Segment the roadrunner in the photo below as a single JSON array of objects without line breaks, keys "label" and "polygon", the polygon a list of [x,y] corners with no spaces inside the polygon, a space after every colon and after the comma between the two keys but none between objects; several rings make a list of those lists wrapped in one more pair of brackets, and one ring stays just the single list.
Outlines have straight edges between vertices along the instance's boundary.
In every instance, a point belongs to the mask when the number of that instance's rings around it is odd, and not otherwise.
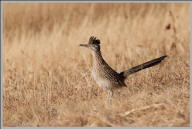
[{"label": "roadrunner", "polygon": [[105,89],[109,91],[108,93],[108,97],[111,97],[113,94],[113,89],[126,86],[125,81],[126,78],[130,75],[146,68],[148,68],[158,64],[167,56],[162,56],[158,58],[152,60],[137,66],[133,67],[132,68],[125,71],[119,73],[112,69],[105,61],[102,56],[100,49],[100,40],[95,37],[91,36],[89,40],[88,44],[80,44],[80,46],[86,47],[90,49],[93,57],[93,63],[92,72],[91,74],[94,79],[98,85],[100,87]]}]

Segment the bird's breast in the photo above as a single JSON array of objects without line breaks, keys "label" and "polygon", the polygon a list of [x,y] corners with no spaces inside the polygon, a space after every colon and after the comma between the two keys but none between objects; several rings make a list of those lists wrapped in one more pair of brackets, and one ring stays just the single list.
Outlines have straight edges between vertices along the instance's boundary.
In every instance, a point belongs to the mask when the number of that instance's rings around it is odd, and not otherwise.
[{"label": "bird's breast", "polygon": [[93,69],[91,74],[93,78],[99,87],[106,89],[111,89],[112,88],[112,84],[111,84],[110,80],[109,80],[103,76],[97,71]]}]

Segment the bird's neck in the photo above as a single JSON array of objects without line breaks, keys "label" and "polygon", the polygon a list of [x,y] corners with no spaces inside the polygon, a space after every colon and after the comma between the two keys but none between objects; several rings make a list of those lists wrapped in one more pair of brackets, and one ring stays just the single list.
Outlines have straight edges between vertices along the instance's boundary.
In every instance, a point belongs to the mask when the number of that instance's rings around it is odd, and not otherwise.
[{"label": "bird's neck", "polygon": [[92,51],[93,61],[93,65],[100,65],[105,63],[104,59],[103,58],[100,50],[98,51]]}]

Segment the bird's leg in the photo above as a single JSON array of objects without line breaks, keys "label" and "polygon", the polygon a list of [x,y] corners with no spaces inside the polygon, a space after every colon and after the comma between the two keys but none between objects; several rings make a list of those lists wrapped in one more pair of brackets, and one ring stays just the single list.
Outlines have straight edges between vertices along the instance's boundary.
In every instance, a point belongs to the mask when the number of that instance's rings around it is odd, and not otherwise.
[{"label": "bird's leg", "polygon": [[108,105],[111,98],[113,94],[113,91],[111,89],[109,90],[108,91],[107,99],[105,100],[105,104]]},{"label": "bird's leg", "polygon": [[108,94],[107,98],[109,99],[113,96],[113,92],[111,88],[109,91],[108,89]]}]

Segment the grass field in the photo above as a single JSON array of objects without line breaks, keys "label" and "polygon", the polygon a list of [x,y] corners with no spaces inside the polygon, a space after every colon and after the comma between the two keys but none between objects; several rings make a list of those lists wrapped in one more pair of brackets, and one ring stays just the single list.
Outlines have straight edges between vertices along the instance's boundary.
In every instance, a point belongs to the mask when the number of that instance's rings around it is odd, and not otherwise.
[{"label": "grass field", "polygon": [[[137,3],[131,4],[115,3],[111,4],[103,3],[43,3],[3,3],[3,79],[3,126],[13,127],[18,126],[190,126],[190,20],[190,4],[175,3],[158,3],[154,4],[150,3]],[[92,58],[89,50],[84,48],[79,47],[79,43],[87,43],[90,36],[95,36],[101,40],[101,50],[104,58],[109,65],[114,69],[119,72],[153,59],[165,55],[169,56],[160,64],[132,75],[126,80],[127,87],[115,91],[114,95],[110,101],[106,102],[106,98],[107,92],[99,88],[90,75],[92,62]]]}]

